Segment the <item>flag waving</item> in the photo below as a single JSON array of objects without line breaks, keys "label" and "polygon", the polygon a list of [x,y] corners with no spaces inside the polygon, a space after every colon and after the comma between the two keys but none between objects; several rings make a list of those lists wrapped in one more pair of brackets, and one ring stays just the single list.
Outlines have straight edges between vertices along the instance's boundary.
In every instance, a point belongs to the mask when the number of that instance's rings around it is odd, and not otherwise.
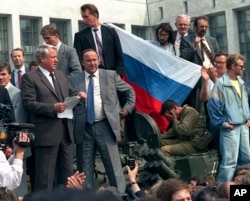
[{"label": "flag waving", "polygon": [[126,77],[125,78],[127,82],[133,86],[136,94],[136,110],[146,113],[153,117],[159,127],[160,131],[165,132],[169,122],[163,117],[159,115],[162,103],[166,100],[169,99],[175,100],[178,104],[182,104],[199,79],[201,74],[200,69],[201,67],[168,53],[160,48],[115,26],[111,24],[109,26],[113,27],[118,34],[120,39],[124,57]]}]

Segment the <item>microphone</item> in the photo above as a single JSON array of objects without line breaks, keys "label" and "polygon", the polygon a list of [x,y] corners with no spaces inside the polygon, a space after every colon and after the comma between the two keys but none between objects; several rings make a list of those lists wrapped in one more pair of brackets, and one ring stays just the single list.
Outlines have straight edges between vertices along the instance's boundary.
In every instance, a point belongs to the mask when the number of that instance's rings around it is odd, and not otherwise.
[{"label": "microphone", "polygon": [[9,127],[11,128],[26,129],[31,129],[35,128],[35,125],[33,124],[28,123],[24,123],[10,122],[12,123],[8,123]]}]

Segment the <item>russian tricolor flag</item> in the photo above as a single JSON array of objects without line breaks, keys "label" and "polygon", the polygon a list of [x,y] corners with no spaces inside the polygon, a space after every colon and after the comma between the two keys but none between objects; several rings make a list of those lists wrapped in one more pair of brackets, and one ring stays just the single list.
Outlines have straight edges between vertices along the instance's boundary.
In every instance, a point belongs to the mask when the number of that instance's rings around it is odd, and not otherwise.
[{"label": "russian tricolor flag", "polygon": [[136,109],[153,117],[158,125],[161,132],[165,132],[169,122],[164,117],[160,116],[161,105],[165,100],[170,99],[174,100],[181,105],[197,82],[201,75],[200,69],[201,67],[168,53],[160,48],[115,26],[110,24],[117,32],[119,36],[124,56],[126,76],[126,81],[134,87],[136,94]]}]

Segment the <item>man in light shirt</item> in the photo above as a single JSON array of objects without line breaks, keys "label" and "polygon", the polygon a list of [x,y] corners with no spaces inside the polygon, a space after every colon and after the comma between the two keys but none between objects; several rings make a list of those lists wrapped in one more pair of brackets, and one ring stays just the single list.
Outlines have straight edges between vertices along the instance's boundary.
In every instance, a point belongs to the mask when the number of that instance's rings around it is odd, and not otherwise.
[{"label": "man in light shirt", "polygon": [[28,68],[26,68],[24,64],[25,60],[24,51],[22,48],[16,48],[12,50],[11,54],[11,58],[14,65],[14,70],[12,71],[11,78],[11,83],[16,87],[20,89],[21,87],[21,80],[23,75],[28,72]]},{"label": "man in light shirt", "polygon": [[176,56],[180,56],[180,45],[181,39],[185,36],[189,35],[190,34],[194,34],[194,33],[190,28],[190,16],[182,14],[176,17],[176,20],[175,25],[177,29],[178,30],[174,31],[174,35],[175,39],[174,44],[175,48]]},{"label": "man in light shirt", "polygon": [[[23,160],[25,149],[24,147],[20,147],[18,144],[14,143],[14,154],[7,160],[5,155],[4,152],[4,147],[2,150],[2,145],[1,143],[0,152],[0,187],[6,187],[10,189],[14,189],[18,187],[20,184],[22,178],[23,170]],[[30,141],[29,140],[26,133],[20,133],[19,136],[19,141],[26,142]]]}]

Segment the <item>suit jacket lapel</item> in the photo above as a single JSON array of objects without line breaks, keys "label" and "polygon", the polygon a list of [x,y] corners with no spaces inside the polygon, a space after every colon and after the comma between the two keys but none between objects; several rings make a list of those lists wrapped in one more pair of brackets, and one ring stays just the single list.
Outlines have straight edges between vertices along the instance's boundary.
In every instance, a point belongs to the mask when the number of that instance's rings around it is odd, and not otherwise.
[{"label": "suit jacket lapel", "polygon": [[65,47],[64,44],[61,43],[61,45],[58,51],[57,58],[58,56],[58,61],[61,61],[63,57],[65,51]]},{"label": "suit jacket lapel", "polygon": [[79,89],[81,89],[77,91],[83,91],[87,93],[86,90],[85,75],[85,71],[81,71],[83,72],[78,75],[83,75],[79,78],[81,79],[79,86]]},{"label": "suit jacket lapel", "polygon": [[[189,37],[193,39],[191,40],[192,42],[192,46],[194,44],[196,35],[195,34],[191,34],[187,36],[191,36]],[[197,50],[196,50],[198,55],[202,61],[201,49],[199,48],[201,47],[197,48]]]},{"label": "suit jacket lapel", "polygon": [[65,85],[67,85],[67,83],[63,82],[61,78],[60,80],[60,78],[62,74],[58,74],[60,73],[56,70],[54,73],[57,81],[60,88],[61,94],[64,101],[67,96],[68,98],[68,90],[64,90],[67,89],[69,88],[67,86],[65,89]]},{"label": "suit jacket lapel", "polygon": [[107,88],[107,79],[106,81],[107,77],[106,78],[105,74],[102,69],[99,69],[99,80],[101,97],[103,101],[106,100]]},{"label": "suit jacket lapel", "polygon": [[37,69],[36,73],[37,71],[37,73],[41,78],[41,82],[44,83],[45,86],[58,98],[56,93],[54,89],[47,78],[45,76],[40,70],[41,69]]},{"label": "suit jacket lapel", "polygon": [[212,43],[209,37],[205,36],[205,38],[207,42],[210,49],[210,51],[214,56],[214,52]]},{"label": "suit jacket lapel", "polygon": [[96,50],[96,48],[94,38],[92,34],[92,29],[90,28],[88,28],[88,30],[86,34],[87,41],[89,41],[91,47]]}]

